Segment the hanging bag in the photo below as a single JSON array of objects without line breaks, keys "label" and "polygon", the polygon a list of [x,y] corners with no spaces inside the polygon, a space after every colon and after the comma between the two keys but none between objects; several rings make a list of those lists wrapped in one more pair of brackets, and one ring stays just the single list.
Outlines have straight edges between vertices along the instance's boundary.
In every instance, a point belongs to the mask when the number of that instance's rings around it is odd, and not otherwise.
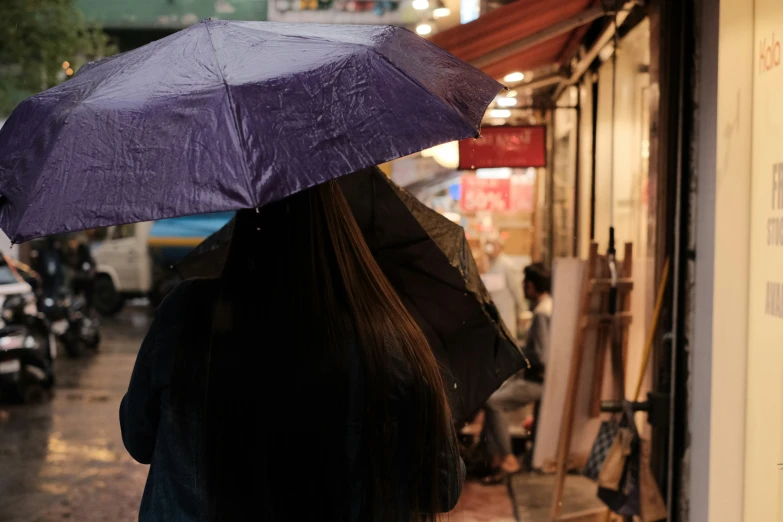
[{"label": "hanging bag", "polygon": [[632,430],[624,427],[620,428],[612,446],[609,451],[598,476],[598,483],[600,487],[616,491],[620,490],[620,486],[625,468],[626,462],[631,454],[632,446],[634,439],[634,434]]},{"label": "hanging bag", "polygon": [[599,473],[598,481],[599,487],[620,492],[623,481],[623,477],[627,469],[626,463],[631,456],[634,449],[634,445],[638,442],[639,436],[635,424],[631,404],[626,401],[623,404],[623,410],[621,420],[621,426]]},{"label": "hanging bag", "polygon": [[620,418],[607,420],[602,422],[597,436],[592,447],[589,457],[583,471],[583,475],[592,480],[597,481],[601,470],[620,429]]},{"label": "hanging bag", "polygon": [[667,518],[667,512],[664,500],[652,473],[650,465],[650,460],[651,446],[649,441],[642,439],[640,442],[640,459],[639,463],[640,473],[639,481],[640,509],[640,516],[643,522],[656,522]]},{"label": "hanging bag", "polygon": [[[622,516],[639,516],[643,522],[657,522],[667,518],[665,503],[650,468],[650,443],[639,436],[633,417],[631,403],[625,401],[623,410],[622,425],[618,425],[617,434],[605,457],[604,462],[598,474],[599,478],[598,498],[603,501],[610,510]],[[669,261],[665,263],[658,294],[652,328],[646,345],[636,389],[634,400],[638,400],[651,351],[654,330],[659,316],[663,294],[668,279]],[[632,433],[630,443],[625,438],[628,434],[620,434],[625,428]],[[618,480],[618,469],[622,469]]]}]

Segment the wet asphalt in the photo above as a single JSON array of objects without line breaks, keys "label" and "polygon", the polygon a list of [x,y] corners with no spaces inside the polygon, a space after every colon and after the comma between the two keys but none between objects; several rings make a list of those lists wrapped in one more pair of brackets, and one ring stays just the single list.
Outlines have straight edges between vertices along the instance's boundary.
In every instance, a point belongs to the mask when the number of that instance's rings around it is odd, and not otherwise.
[{"label": "wet asphalt", "polygon": [[[116,319],[102,319],[102,342],[99,354],[74,361],[61,352],[56,362],[57,384],[52,399],[36,405],[13,405],[0,403],[0,522],[136,522],[148,467],[135,463],[125,450],[121,438],[118,416],[119,405],[127,387],[139,347],[151,321],[152,313],[147,307],[126,308]],[[449,519],[461,522],[514,522],[506,485],[485,487],[475,483],[467,483],[460,504]]]},{"label": "wet asphalt", "polygon": [[123,448],[118,419],[118,407],[129,381],[137,351],[151,320],[151,312],[145,306],[124,309],[116,318],[102,321],[103,341],[98,355],[76,360],[70,359],[61,352],[56,362],[57,384],[52,398],[44,403],[32,405],[12,405],[0,403],[0,522],[101,521],[129,522],[137,520],[139,504],[148,468],[134,462]]}]

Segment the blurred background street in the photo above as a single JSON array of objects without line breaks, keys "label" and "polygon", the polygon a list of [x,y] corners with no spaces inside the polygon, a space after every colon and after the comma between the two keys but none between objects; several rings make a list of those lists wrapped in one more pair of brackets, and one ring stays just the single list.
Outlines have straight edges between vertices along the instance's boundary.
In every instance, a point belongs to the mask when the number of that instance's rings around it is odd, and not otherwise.
[{"label": "blurred background street", "polygon": [[[384,244],[373,251],[385,274],[422,327],[442,368],[468,475],[459,504],[448,520],[460,522],[608,522],[613,517],[681,522],[783,522],[783,275],[783,162],[777,100],[783,76],[783,3],[768,0],[0,0],[0,522],[137,521],[148,468],[132,460],[121,439],[118,409],[155,307],[177,284],[225,261],[225,250],[205,248],[217,236],[225,248],[233,214],[339,176],[344,191],[353,170],[374,164],[373,180],[389,190],[348,190],[347,201],[368,243],[399,237],[378,225],[401,231],[393,256]],[[617,469],[598,496],[599,473],[607,461]],[[520,352],[541,354],[539,363],[523,368]],[[634,425],[633,450],[615,457]],[[196,251],[199,271],[180,263]],[[263,246],[278,255],[284,240]],[[213,34],[235,46],[214,44]]]},{"label": "blurred background street", "polygon": [[57,382],[53,400],[41,404],[0,406],[0,458],[2,462],[0,520],[10,522],[37,522],[67,520],[124,522],[137,520],[139,504],[148,468],[134,462],[123,447],[118,419],[118,405],[127,387],[139,346],[149,324],[151,313],[147,307],[128,307],[115,318],[105,320],[104,339],[100,353],[91,357],[76,359],[60,357],[56,360]]}]

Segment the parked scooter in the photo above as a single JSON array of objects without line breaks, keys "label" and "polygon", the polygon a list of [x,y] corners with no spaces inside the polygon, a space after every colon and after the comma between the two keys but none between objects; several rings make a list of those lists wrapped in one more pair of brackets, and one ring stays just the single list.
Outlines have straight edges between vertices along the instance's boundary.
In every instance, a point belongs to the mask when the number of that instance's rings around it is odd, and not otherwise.
[{"label": "parked scooter", "polygon": [[58,341],[62,343],[67,354],[72,357],[79,357],[90,351],[96,351],[100,343],[99,321],[96,314],[88,304],[92,294],[92,285],[91,281],[94,276],[94,263],[89,255],[89,249],[77,247],[74,251],[75,257],[70,260],[74,290],[79,293],[73,294],[67,290],[64,270],[67,258],[63,253],[63,245],[59,240],[48,238],[44,243],[34,246],[33,255],[36,265],[40,270],[41,289],[38,307],[48,320],[52,332]]},{"label": "parked scooter", "polygon": [[35,402],[43,399],[54,384],[54,374],[51,362],[47,356],[47,348],[40,345],[38,341],[25,326],[5,326],[0,329],[0,398],[5,399],[6,397],[23,402]]},{"label": "parked scooter", "polygon": [[56,357],[57,353],[57,343],[46,315],[39,311],[36,297],[34,293],[26,293],[7,296],[2,303],[0,311],[3,324],[10,326],[21,326],[26,328],[28,335],[34,338],[38,346],[44,350],[44,356],[51,364]]},{"label": "parked scooter", "polygon": [[57,340],[61,342],[67,354],[72,357],[79,357],[90,351],[97,351],[101,340],[98,321],[87,307],[85,298],[81,295],[75,296],[62,292],[55,297],[47,296],[42,297],[39,307],[42,312],[47,318],[51,326],[51,330]]},{"label": "parked scooter", "polygon": [[56,350],[45,320],[42,315],[38,313],[35,294],[36,282],[31,285],[22,277],[10,258],[0,252],[0,395],[9,395],[17,400],[30,401],[40,396],[42,392],[52,387],[54,383],[53,360],[56,355]]}]

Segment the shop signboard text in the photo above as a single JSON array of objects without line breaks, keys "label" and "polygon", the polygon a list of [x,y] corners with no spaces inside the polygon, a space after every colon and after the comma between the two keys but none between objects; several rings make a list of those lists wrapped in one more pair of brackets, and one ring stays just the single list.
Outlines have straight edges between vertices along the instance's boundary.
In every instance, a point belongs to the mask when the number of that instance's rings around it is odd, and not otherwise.
[{"label": "shop signboard text", "polygon": [[470,170],[482,168],[493,168],[506,167],[517,168],[540,167],[546,166],[546,127],[542,125],[535,126],[513,126],[491,127],[483,128],[481,138],[462,140],[459,145],[459,162],[461,170]]},{"label": "shop signboard text", "polygon": [[464,174],[461,179],[461,188],[460,207],[465,213],[488,212],[504,213],[509,212],[533,212],[533,184],[528,180],[520,176],[503,179],[487,178],[480,178],[473,174]]},{"label": "shop signboard text", "polygon": [[760,42],[759,70],[759,74],[769,71],[781,65],[781,46],[780,41],[776,38],[773,32],[770,41],[765,37]]}]

